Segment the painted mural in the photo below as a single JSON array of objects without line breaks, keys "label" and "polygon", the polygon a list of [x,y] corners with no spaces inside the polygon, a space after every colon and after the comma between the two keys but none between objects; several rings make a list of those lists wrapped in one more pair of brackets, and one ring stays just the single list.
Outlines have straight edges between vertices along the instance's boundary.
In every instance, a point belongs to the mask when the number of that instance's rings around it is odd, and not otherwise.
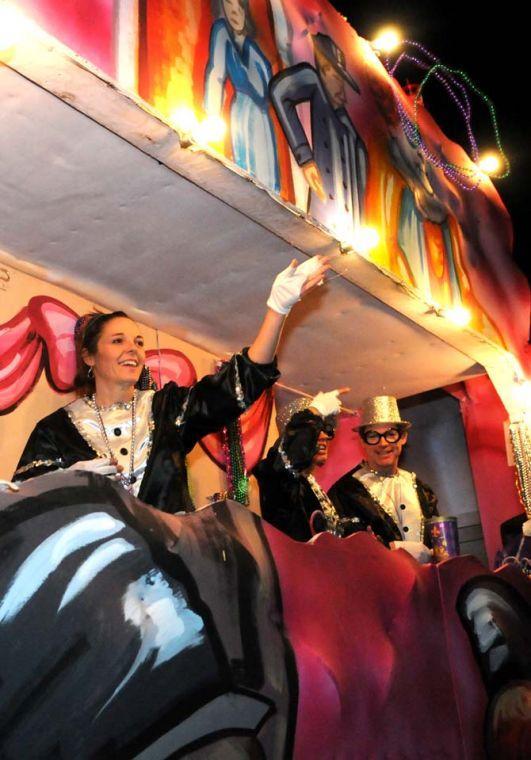
[{"label": "painted mural", "polygon": [[[100,0],[96,3],[88,0],[16,0],[40,25],[150,104],[181,131],[192,122],[203,127],[202,139],[276,198],[294,205],[341,241],[350,245],[366,225],[376,231],[380,241],[363,255],[416,290],[432,306],[466,308],[471,316],[470,327],[513,352],[526,365],[529,293],[526,281],[510,260],[512,237],[510,219],[491,181],[483,175],[462,148],[449,140],[440,130],[422,104],[406,93],[380,60],[369,43],[358,35],[326,0]],[[454,172],[444,167],[462,167],[467,181],[456,181]],[[424,151],[414,138],[417,115]]]},{"label": "painted mural", "polygon": [[309,545],[293,541],[235,502],[222,501],[184,518],[147,507],[110,479],[90,473],[49,473],[23,483],[18,493],[0,492],[0,728],[2,757],[11,760],[51,757],[176,758],[346,759],[417,757],[476,760],[484,756],[485,736],[490,757],[525,758],[531,746],[523,710],[531,692],[530,615],[524,577],[514,577],[512,586],[471,558],[455,558],[437,566],[421,566],[403,551],[389,552],[366,533],[341,540],[323,533]]},{"label": "painted mural", "polygon": [[[489,179],[478,176],[476,167],[461,148],[448,140],[421,106],[419,120],[426,143],[442,165],[451,161],[476,174],[468,187],[455,183],[443,169],[427,161],[403,124],[413,120],[413,100],[385,70],[368,43],[357,35],[327,2],[290,0],[236,0],[171,3],[160,0],[145,0],[140,32],[139,93],[172,121],[183,107],[192,109],[199,120],[214,116],[223,118],[227,128],[225,141],[210,144],[266,188],[299,208],[347,245],[367,225],[378,232],[380,242],[365,256],[422,293],[427,302],[436,306],[466,308],[472,315],[470,326],[496,342],[522,353],[527,328],[516,307],[508,319],[506,304],[513,298],[526,310],[527,287],[510,262],[510,220]],[[475,229],[478,216],[482,219],[481,229]]]}]

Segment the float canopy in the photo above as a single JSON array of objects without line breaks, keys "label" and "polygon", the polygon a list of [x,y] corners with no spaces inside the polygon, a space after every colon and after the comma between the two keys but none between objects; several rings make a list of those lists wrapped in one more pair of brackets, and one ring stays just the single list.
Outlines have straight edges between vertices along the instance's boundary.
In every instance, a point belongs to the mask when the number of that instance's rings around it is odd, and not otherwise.
[{"label": "float canopy", "polygon": [[[181,148],[176,134],[152,115],[97,76],[58,51],[32,49],[32,56],[0,68],[0,94],[3,110],[0,150],[2,156],[0,260],[66,286],[109,308],[125,307],[142,322],[158,327],[223,356],[249,341],[263,314],[266,296],[273,275],[295,258],[339,251],[334,240],[270,198],[265,192],[209,156]],[[453,341],[456,330],[445,335],[431,329],[441,319],[419,308],[413,316],[402,309],[406,295],[396,283],[358,255],[334,260],[336,271],[345,273],[309,297],[292,315],[285,333],[281,356],[282,383],[308,393],[340,386],[353,386],[347,404],[355,407],[364,396],[385,391],[402,397],[449,384],[483,372],[478,355]]]}]

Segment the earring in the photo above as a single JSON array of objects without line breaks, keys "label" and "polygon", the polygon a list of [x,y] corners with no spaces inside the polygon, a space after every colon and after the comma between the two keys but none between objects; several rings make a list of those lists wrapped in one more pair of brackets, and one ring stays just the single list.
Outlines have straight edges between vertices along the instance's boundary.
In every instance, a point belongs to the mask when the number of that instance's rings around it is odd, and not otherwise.
[{"label": "earring", "polygon": [[157,386],[151,374],[150,369],[147,365],[144,365],[139,378],[137,382],[136,387],[140,390],[157,390]]},{"label": "earring", "polygon": [[89,366],[87,372],[87,379],[92,380],[94,379],[94,374],[93,367],[91,366]]}]

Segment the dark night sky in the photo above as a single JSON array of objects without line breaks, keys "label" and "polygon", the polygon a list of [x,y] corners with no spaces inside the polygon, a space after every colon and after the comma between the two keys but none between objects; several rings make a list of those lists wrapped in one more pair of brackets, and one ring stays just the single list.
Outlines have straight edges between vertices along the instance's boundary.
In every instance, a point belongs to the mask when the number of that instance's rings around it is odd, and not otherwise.
[{"label": "dark night sky", "polygon": [[[506,180],[495,180],[496,186],[513,219],[515,238],[515,258],[521,268],[530,272],[530,211],[527,207],[527,180],[531,175],[530,146],[530,130],[524,114],[524,103],[530,99],[530,85],[526,80],[525,55],[531,53],[531,36],[528,32],[529,24],[523,17],[522,4],[511,0],[497,4],[487,11],[487,4],[469,0],[442,3],[431,0],[372,0],[362,3],[345,0],[331,0],[334,7],[344,15],[360,35],[372,40],[379,27],[393,23],[401,28],[406,38],[420,42],[450,67],[463,69],[477,86],[491,98],[495,105],[504,149],[511,162],[512,172]],[[459,119],[452,118],[451,100],[440,93],[435,82],[430,82],[425,91],[425,103],[448,135],[465,145]],[[481,149],[494,147],[488,112],[480,100],[473,100],[473,127]],[[419,77],[410,76],[411,70],[404,70],[410,81],[420,81]]]}]

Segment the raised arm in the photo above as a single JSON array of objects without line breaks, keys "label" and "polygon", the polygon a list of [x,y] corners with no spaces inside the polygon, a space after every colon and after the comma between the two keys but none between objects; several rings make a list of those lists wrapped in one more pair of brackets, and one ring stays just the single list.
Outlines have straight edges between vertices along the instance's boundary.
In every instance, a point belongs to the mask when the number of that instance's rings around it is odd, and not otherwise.
[{"label": "raised arm", "polygon": [[196,442],[209,433],[217,431],[242,414],[278,377],[275,360],[275,355],[285,318],[295,303],[321,282],[328,267],[326,258],[316,256],[299,265],[295,260],[275,278],[267,304],[266,314],[250,347],[233,356],[218,373],[204,377],[189,390],[178,389],[169,407],[174,412],[184,450],[190,450]]},{"label": "raised arm", "polygon": [[321,282],[328,267],[327,262],[323,257],[317,256],[299,265],[295,259],[275,279],[267,305],[267,311],[256,336],[248,351],[249,358],[256,363],[266,364],[272,362],[276,353],[282,330],[286,317],[294,304]]}]

